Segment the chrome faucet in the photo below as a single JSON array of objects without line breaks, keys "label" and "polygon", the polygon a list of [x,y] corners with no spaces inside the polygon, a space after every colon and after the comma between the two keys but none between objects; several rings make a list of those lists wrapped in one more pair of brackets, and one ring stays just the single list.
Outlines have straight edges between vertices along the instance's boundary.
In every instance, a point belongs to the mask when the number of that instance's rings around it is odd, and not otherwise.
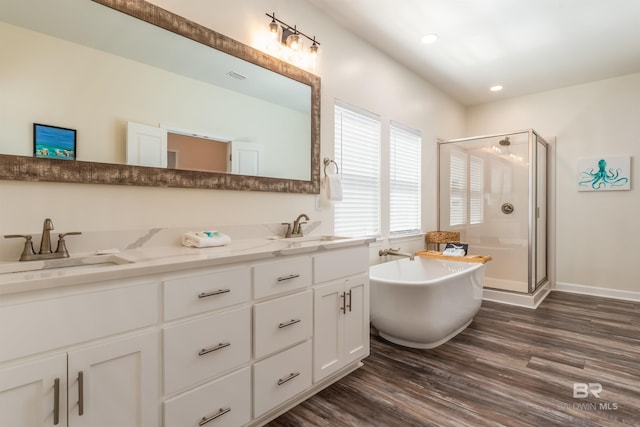
[{"label": "chrome faucet", "polygon": [[39,254],[49,254],[52,252],[51,249],[50,230],[54,229],[52,220],[48,218],[44,220],[43,229],[40,247]]},{"label": "chrome faucet", "polygon": [[282,223],[282,225],[287,225],[287,229],[285,233],[285,238],[298,237],[303,237],[303,232],[302,234],[301,226],[307,222],[301,222],[303,217],[308,222],[310,218],[305,213],[301,214],[294,220],[293,225],[290,223]]},{"label": "chrome faucet", "polygon": [[401,249],[396,249],[388,248],[390,249],[379,250],[379,256],[385,256],[392,255],[408,257],[412,262],[415,258],[414,254],[405,252],[400,252],[399,250]]},{"label": "chrome faucet", "polygon": [[5,235],[4,238],[25,238],[25,244],[19,261],[43,260],[70,257],[65,243],[64,237],[68,235],[78,235],[82,232],[71,232],[59,234],[58,239],[58,244],[55,252],[52,253],[50,231],[54,229],[52,220],[48,218],[44,220],[43,229],[39,252],[35,254],[35,252],[31,235]]}]

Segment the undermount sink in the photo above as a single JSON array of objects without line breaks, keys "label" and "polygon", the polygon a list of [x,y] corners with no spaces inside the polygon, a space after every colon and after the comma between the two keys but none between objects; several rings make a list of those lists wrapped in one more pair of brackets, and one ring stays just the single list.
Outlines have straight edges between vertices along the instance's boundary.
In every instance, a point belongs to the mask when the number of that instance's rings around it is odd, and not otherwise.
[{"label": "undermount sink", "polygon": [[317,245],[322,243],[326,243],[349,239],[348,237],[344,237],[329,235],[323,235],[319,236],[307,236],[292,238],[286,238],[282,239],[282,241],[289,244],[289,246],[301,247],[302,246],[310,246]]},{"label": "undermount sink", "polygon": [[93,255],[89,256],[76,258],[65,258],[48,260],[28,261],[5,263],[0,263],[0,274],[4,274],[24,272],[40,271],[56,269],[76,268],[92,268],[113,266],[129,264],[134,262],[116,255]]}]

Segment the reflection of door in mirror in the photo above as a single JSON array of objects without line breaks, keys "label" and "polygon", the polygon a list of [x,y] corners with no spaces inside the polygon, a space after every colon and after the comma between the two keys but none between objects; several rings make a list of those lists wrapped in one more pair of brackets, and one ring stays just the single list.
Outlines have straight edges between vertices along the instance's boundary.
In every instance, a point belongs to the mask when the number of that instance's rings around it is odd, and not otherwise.
[{"label": "reflection of door in mirror", "polygon": [[235,174],[250,175],[261,176],[264,165],[264,148],[264,144],[240,141],[233,141],[231,144],[231,172]]},{"label": "reflection of door in mirror", "polygon": [[158,167],[167,167],[167,131],[164,129],[133,122],[127,122],[126,163],[130,165]]}]

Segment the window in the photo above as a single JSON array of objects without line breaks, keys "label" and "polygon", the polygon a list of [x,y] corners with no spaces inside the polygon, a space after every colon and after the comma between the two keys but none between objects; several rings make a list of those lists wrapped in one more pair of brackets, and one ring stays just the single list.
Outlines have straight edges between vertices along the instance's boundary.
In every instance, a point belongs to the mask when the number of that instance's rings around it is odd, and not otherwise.
[{"label": "window", "polygon": [[469,220],[469,224],[479,224],[483,222],[483,217],[484,213],[483,209],[484,177],[484,159],[474,156],[468,156],[464,153],[460,151],[452,151],[450,159],[450,226],[467,225],[467,217]]},{"label": "window", "polygon": [[466,224],[467,203],[466,190],[467,181],[466,176],[467,169],[466,164],[466,155],[459,151],[452,151],[450,158],[450,226],[462,225]]},{"label": "window", "polygon": [[421,196],[420,192],[421,174],[421,137],[419,132],[405,128],[401,125],[392,122],[390,128],[390,234],[418,233],[421,229]]},{"label": "window", "polygon": [[353,236],[378,236],[380,232],[380,171],[380,151],[381,123],[379,117],[372,114],[341,103],[336,103],[335,110],[335,160],[340,166],[343,190],[343,200],[334,206],[334,231],[336,235]]},{"label": "window", "polygon": [[474,156],[470,156],[470,169],[469,173],[470,177],[469,184],[469,188],[470,192],[469,196],[470,202],[470,224],[479,224],[483,222],[483,204],[484,182],[484,159]]}]

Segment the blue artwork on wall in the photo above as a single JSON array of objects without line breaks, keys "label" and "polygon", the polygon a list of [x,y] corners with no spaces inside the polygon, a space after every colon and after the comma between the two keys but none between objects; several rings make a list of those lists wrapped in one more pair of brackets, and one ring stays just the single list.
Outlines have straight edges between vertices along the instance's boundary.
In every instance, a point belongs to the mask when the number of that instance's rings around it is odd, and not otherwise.
[{"label": "blue artwork on wall", "polygon": [[597,191],[626,190],[630,190],[630,156],[619,156],[615,157],[606,157],[583,159],[579,160],[578,171],[578,179],[577,183],[578,191]]},{"label": "blue artwork on wall", "polygon": [[35,157],[44,158],[51,158],[67,160],[76,160],[76,129],[70,129],[54,126],[34,123],[33,129],[34,143],[34,153]]}]

